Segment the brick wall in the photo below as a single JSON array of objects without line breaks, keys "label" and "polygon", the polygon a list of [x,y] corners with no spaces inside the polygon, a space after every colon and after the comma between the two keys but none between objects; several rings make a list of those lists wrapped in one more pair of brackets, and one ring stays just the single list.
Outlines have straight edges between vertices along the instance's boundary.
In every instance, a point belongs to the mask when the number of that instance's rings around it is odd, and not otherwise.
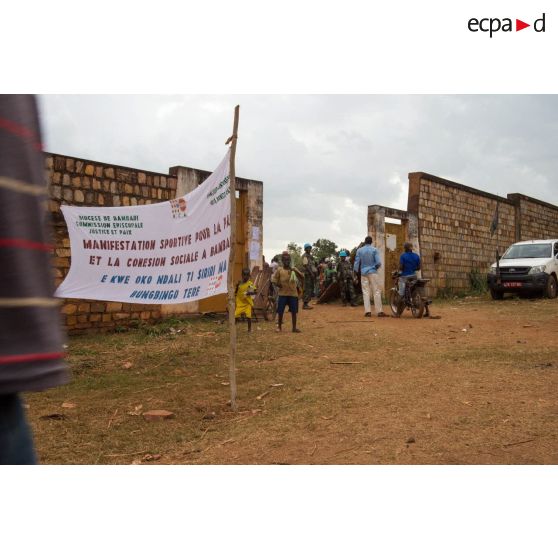
[{"label": "brick wall", "polygon": [[[511,244],[520,240],[558,237],[558,207],[520,194],[510,194],[505,198],[424,173],[409,173],[408,213],[418,216],[418,232],[421,256],[423,260],[423,276],[431,279],[428,295],[435,296],[441,289],[455,292],[464,291],[471,288],[469,274],[475,270],[484,275],[495,258],[495,249],[499,249],[500,255]],[[499,209],[499,224],[497,233],[490,235],[490,228],[497,202]]]},{"label": "brick wall", "polygon": [[[423,261],[424,276],[430,278],[429,294],[436,295],[440,289],[458,291],[470,288],[469,273],[475,270],[485,273],[490,264],[495,258],[495,251],[498,246],[500,252],[516,240],[515,221],[515,206],[509,200],[461,185],[422,173],[413,173],[409,175],[410,185],[409,196],[412,201],[409,210],[418,216],[420,250]],[[495,210],[497,201],[499,206],[499,229],[497,235],[492,236],[489,229]]]},{"label": "brick wall", "polygon": [[519,226],[520,236],[522,240],[538,239],[545,238],[558,238],[558,207],[542,202],[521,194],[512,194],[507,196],[514,201],[519,209]]},{"label": "brick wall", "polygon": [[[50,194],[49,207],[54,229],[54,256],[53,261],[56,287],[62,282],[69,270],[71,261],[70,246],[66,225],[59,206],[65,204],[79,206],[124,206],[147,205],[172,199],[186,192],[177,187],[180,179],[177,169],[186,169],[191,182],[189,192],[209,176],[211,172],[181,167],[172,167],[169,174],[157,173],[46,152],[45,157],[47,182]],[[67,299],[62,306],[63,323],[71,334],[91,330],[113,330],[120,325],[128,325],[133,321],[153,322],[172,314],[178,315],[197,311],[197,303],[186,305],[144,305]],[[248,219],[250,225],[262,228],[263,183],[237,177],[237,189],[248,191],[249,206]],[[260,259],[252,265],[262,265]]]}]

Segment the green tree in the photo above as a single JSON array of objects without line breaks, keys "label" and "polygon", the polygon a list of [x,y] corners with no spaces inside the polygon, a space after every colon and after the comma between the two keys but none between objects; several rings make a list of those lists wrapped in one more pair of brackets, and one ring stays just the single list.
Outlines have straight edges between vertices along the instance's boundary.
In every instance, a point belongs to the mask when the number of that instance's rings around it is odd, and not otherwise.
[{"label": "green tree", "polygon": [[337,254],[338,246],[333,241],[326,239],[318,239],[314,244],[312,250],[312,254],[316,259],[317,263],[323,258],[330,258],[337,259]]},{"label": "green tree", "polygon": [[288,251],[291,257],[291,266],[299,268],[302,264],[302,254],[303,248],[294,242],[290,242],[287,247],[287,251]]}]

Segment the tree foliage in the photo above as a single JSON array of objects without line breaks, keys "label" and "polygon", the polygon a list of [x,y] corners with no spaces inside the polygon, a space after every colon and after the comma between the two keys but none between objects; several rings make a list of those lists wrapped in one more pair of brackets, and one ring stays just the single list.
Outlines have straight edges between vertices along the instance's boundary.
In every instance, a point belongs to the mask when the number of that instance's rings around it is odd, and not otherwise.
[{"label": "tree foliage", "polygon": [[[327,239],[318,239],[313,245],[311,252],[317,263],[323,258],[331,258],[337,261],[338,247],[336,243]],[[290,242],[287,247],[287,250],[291,256],[292,266],[301,268],[302,262],[303,247],[295,242]]]},{"label": "tree foliage", "polygon": [[302,256],[303,248],[294,242],[290,242],[287,247],[287,251],[288,251],[291,257],[291,266],[299,268],[302,264]]},{"label": "tree foliage", "polygon": [[338,247],[336,243],[330,240],[326,239],[319,239],[313,244],[312,253],[318,263],[322,258],[331,258],[336,259],[337,257]]}]

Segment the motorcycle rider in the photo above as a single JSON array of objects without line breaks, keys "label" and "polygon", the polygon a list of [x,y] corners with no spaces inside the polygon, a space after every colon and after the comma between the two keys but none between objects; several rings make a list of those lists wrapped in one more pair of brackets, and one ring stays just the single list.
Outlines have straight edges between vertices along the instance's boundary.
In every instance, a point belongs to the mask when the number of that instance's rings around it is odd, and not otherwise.
[{"label": "motorcycle rider", "polygon": [[404,252],[400,257],[399,272],[400,270],[399,285],[399,294],[401,298],[405,298],[405,288],[408,281],[417,279],[417,271],[419,271],[421,267],[421,260],[419,255],[413,252],[413,245],[409,242],[404,242]]}]

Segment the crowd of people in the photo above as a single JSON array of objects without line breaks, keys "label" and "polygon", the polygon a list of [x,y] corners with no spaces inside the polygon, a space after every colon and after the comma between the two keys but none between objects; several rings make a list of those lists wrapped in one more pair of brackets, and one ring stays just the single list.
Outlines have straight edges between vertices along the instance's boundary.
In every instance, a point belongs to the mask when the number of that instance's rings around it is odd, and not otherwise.
[{"label": "crowd of people", "polygon": [[[287,250],[271,260],[271,277],[270,294],[277,302],[277,331],[282,332],[285,311],[288,307],[291,317],[292,333],[300,333],[297,323],[297,315],[299,311],[299,300],[302,299],[302,310],[312,310],[311,302],[313,298],[320,298],[333,284],[337,283],[343,306],[357,307],[357,291],[360,286],[364,307],[364,317],[372,317],[371,301],[373,301],[375,315],[380,318],[388,317],[383,311],[382,296],[382,286],[379,273],[382,263],[379,251],[373,244],[373,238],[368,235],[351,255],[347,250],[340,250],[336,263],[330,258],[323,258],[318,261],[312,252],[312,245],[306,242],[302,256],[300,269],[292,265],[291,255]],[[250,270],[245,269],[241,280],[236,287],[236,318],[246,318],[250,333],[254,301],[255,287],[250,278]],[[416,278],[421,264],[419,255],[413,252],[412,243],[406,242],[399,263],[399,295],[404,296],[406,282]]]}]

